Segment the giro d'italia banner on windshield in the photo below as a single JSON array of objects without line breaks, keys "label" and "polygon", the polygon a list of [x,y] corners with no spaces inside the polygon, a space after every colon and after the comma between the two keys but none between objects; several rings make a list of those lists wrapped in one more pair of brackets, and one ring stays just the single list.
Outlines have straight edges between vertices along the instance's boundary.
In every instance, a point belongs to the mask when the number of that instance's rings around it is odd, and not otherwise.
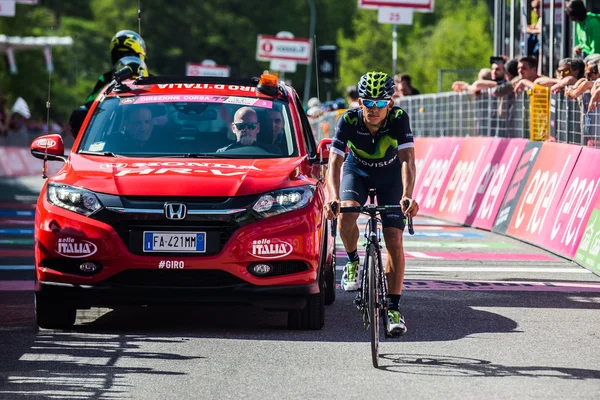
[{"label": "giro d'italia banner on windshield", "polygon": [[600,199],[599,197],[592,212],[576,253],[574,259],[578,263],[583,266],[600,275]]}]

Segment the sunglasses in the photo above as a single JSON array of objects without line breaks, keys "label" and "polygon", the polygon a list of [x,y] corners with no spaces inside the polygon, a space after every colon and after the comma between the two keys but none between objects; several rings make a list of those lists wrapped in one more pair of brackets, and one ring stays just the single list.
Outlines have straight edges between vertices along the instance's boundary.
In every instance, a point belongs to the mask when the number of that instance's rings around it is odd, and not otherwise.
[{"label": "sunglasses", "polygon": [[570,69],[558,69],[557,72],[562,75],[568,75],[570,73]]},{"label": "sunglasses", "polygon": [[257,123],[253,122],[249,123],[234,123],[234,124],[238,130],[243,130],[246,128],[250,129],[248,130],[252,130],[256,129],[257,125]]},{"label": "sunglasses", "polygon": [[365,107],[370,108],[371,108],[375,105],[377,108],[382,109],[387,107],[389,103],[389,100],[372,100],[362,99],[362,103]]}]

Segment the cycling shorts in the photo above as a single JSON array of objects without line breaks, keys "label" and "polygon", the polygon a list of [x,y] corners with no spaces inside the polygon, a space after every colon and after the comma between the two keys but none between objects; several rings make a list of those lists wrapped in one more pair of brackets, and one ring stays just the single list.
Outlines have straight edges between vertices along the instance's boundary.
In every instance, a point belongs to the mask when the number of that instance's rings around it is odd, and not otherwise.
[{"label": "cycling shorts", "polygon": [[[403,190],[401,176],[401,164],[398,162],[386,168],[377,170],[374,174],[369,174],[351,163],[344,162],[343,167],[340,189],[340,200],[345,201],[352,200],[358,202],[361,206],[366,203],[368,196],[368,189],[376,189],[376,200],[378,205],[399,205],[402,197]],[[382,226],[385,228],[391,227],[403,230],[405,226],[405,222],[404,215],[399,211],[388,213],[381,213]]]}]

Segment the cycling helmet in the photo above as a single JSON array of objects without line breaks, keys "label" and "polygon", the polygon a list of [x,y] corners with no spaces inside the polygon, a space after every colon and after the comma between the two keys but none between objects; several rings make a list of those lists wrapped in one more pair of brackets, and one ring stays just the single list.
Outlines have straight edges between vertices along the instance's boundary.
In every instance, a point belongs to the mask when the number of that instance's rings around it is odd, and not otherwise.
[{"label": "cycling helmet", "polygon": [[114,64],[124,56],[131,55],[136,55],[144,61],[146,60],[146,46],[142,37],[136,32],[129,30],[121,30],[115,34],[110,43],[110,51],[113,64]]},{"label": "cycling helmet", "polygon": [[140,57],[132,56],[121,57],[114,66],[114,71],[117,72],[125,67],[129,67],[133,72],[133,78],[144,77],[149,76],[147,67],[144,61]]},{"label": "cycling helmet", "polygon": [[394,80],[388,75],[386,73],[373,71],[365,74],[361,77],[358,83],[358,93],[360,98],[375,99],[391,99],[393,94],[395,93],[395,87]]}]

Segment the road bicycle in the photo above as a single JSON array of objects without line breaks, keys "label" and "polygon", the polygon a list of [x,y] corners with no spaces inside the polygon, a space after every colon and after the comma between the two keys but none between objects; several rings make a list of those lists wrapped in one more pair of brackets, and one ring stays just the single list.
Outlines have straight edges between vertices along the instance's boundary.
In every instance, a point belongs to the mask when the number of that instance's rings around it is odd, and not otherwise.
[{"label": "road bicycle", "polygon": [[[340,207],[340,213],[360,213],[370,216],[365,228],[366,248],[364,262],[361,271],[361,288],[354,303],[362,315],[365,330],[370,329],[372,358],[373,366],[377,368],[379,363],[379,335],[380,319],[383,323],[386,338],[392,337],[387,332],[388,319],[387,314],[387,290],[388,286],[381,255],[381,232],[377,225],[382,222],[379,216],[380,212],[402,212],[402,205],[386,205],[380,206],[373,203],[376,193],[375,189],[370,189],[368,195],[371,202],[363,206],[345,207]],[[406,225],[410,234],[414,234],[412,216],[405,216]],[[337,221],[332,219],[331,230],[335,239]],[[409,202],[405,200],[405,207],[409,206]],[[333,203],[333,207],[337,207],[337,203]]]}]

